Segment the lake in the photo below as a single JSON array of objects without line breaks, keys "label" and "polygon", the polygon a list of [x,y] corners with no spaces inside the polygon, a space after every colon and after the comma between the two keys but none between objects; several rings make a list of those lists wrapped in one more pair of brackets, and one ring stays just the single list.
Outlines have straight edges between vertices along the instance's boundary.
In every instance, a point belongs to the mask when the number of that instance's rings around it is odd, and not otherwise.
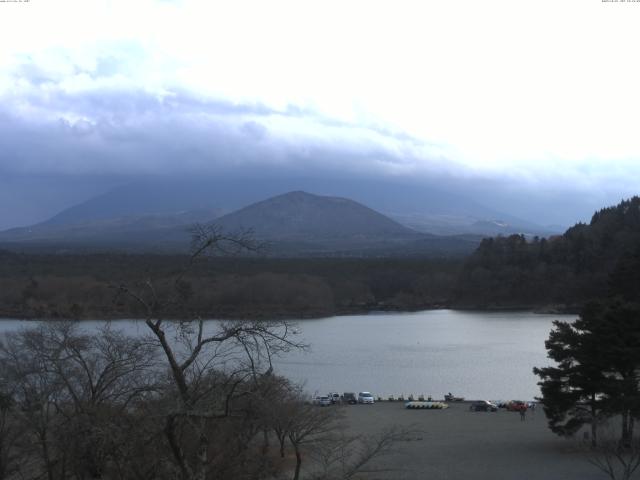
[{"label": "lake", "polygon": [[[319,393],[369,390],[377,396],[423,394],[441,398],[447,392],[473,399],[517,399],[530,400],[540,394],[531,368],[550,364],[544,346],[554,319],[572,321],[576,315],[538,314],[527,312],[488,312],[445,310],[432,310],[410,313],[386,313],[335,317],[297,321],[301,339],[312,346],[309,352],[293,352],[275,362],[276,372],[303,383],[309,393]],[[141,321],[120,320],[112,323],[134,334],[147,331]],[[0,333],[28,326],[34,323],[15,320],[0,320]],[[102,321],[88,321],[85,326],[99,325]]]}]

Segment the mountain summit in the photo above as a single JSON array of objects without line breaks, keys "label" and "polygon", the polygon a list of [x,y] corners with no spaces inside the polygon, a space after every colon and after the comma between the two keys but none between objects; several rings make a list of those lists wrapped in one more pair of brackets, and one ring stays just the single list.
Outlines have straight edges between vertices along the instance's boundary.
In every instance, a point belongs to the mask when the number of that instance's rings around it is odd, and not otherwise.
[{"label": "mountain summit", "polygon": [[291,240],[362,239],[382,239],[415,236],[416,232],[361,204],[345,198],[315,195],[301,191],[293,191],[253,204],[218,219],[216,223],[226,230],[252,229],[257,237],[272,240],[286,239]]},{"label": "mountain summit", "polygon": [[262,200],[220,217],[216,207],[170,214],[145,215],[90,219],[84,210],[46,222],[37,225],[0,232],[0,243],[9,247],[83,251],[121,250],[141,252],[188,252],[190,237],[187,227],[194,223],[208,223],[212,221],[224,231],[230,233],[251,230],[255,238],[268,244],[267,255],[283,256],[385,256],[456,255],[470,253],[480,241],[479,237],[438,236],[413,230],[358,202],[342,197],[314,195],[303,191],[295,191]]}]

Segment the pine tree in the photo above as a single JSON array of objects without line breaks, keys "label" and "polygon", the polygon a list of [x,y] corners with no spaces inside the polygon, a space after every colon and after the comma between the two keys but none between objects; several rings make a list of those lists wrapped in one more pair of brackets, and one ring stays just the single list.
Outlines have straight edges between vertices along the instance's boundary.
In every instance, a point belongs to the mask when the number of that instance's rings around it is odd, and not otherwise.
[{"label": "pine tree", "polygon": [[549,357],[557,363],[556,367],[534,368],[534,373],[540,376],[541,398],[550,428],[554,433],[565,436],[571,436],[586,424],[591,424],[592,445],[596,446],[597,438],[596,428],[598,421],[606,417],[619,415],[622,422],[621,441],[624,446],[630,444],[633,434],[635,418],[640,417],[640,304],[613,299],[605,302],[592,302],[583,309],[579,319],[572,323],[556,321],[546,345]]},{"label": "pine tree", "polygon": [[557,363],[556,367],[534,368],[534,373],[541,378],[539,384],[542,394],[541,400],[551,431],[562,436],[571,436],[586,424],[590,424],[592,446],[597,444],[597,423],[602,415],[605,405],[603,398],[606,379],[602,371],[599,343],[579,320],[571,324],[566,322],[554,321],[555,329],[551,331],[549,339],[545,343],[549,357]]},{"label": "pine tree", "polygon": [[616,299],[600,305],[599,309],[593,309],[583,314],[584,321],[595,326],[593,334],[599,341],[604,374],[606,378],[606,410],[612,414],[618,414],[622,422],[621,431],[621,440],[624,446],[630,445],[633,435],[635,418],[640,416],[640,387],[639,383],[640,361],[640,307],[637,303],[626,302]]}]

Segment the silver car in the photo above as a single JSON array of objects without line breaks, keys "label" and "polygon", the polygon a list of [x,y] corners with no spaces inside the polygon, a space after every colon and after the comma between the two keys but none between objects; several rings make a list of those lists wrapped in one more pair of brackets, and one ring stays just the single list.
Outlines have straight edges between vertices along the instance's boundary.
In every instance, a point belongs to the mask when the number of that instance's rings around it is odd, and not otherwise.
[{"label": "silver car", "polygon": [[359,392],[358,397],[358,403],[365,404],[372,404],[374,403],[374,399],[373,395],[369,392]]},{"label": "silver car", "polygon": [[331,405],[331,399],[327,396],[318,396],[314,399],[313,403],[320,406],[327,406]]}]

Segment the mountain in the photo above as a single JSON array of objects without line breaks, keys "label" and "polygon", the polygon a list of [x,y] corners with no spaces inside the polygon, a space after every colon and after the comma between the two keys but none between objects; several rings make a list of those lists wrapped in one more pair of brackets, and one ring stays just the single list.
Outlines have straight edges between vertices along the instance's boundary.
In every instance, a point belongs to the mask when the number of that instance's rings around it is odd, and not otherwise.
[{"label": "mountain", "polygon": [[[486,207],[458,192],[450,192],[433,183],[401,182],[395,180],[365,179],[308,178],[302,177],[280,178],[261,178],[246,176],[242,178],[225,177],[196,179],[190,178],[158,179],[152,178],[134,182],[119,187],[67,209],[43,223],[49,225],[64,225],[116,218],[155,215],[170,215],[206,208],[214,208],[223,213],[229,213],[261,200],[290,191],[302,190],[325,196],[350,198],[371,208],[414,230],[440,235],[474,234],[493,235],[497,232],[490,224],[499,221],[505,225],[500,234],[521,233],[533,235],[548,235],[562,230],[546,228],[519,218]],[[483,227],[487,221],[488,228]]]},{"label": "mountain", "polygon": [[123,185],[64,210],[41,224],[52,225],[66,225],[91,221],[128,217],[142,217],[152,215],[172,216],[187,212],[215,209],[218,214],[228,213],[252,203],[282,192],[277,183],[267,189],[260,180],[231,181],[175,178],[177,179],[149,179],[130,183]]},{"label": "mountain", "polygon": [[507,217],[509,221],[501,220],[498,213],[492,216],[490,220],[480,220],[476,217],[466,215],[415,213],[413,214],[391,214],[390,218],[416,231],[441,235],[450,235],[473,234],[483,236],[490,236],[518,234],[522,234],[528,237],[539,236],[549,236],[562,232],[563,228],[558,226],[544,227],[511,217]]},{"label": "mountain", "polygon": [[267,241],[272,254],[291,256],[310,255],[390,255],[443,254],[461,250],[468,252],[479,240],[472,241],[453,238],[439,238],[432,235],[418,233],[361,204],[346,198],[315,195],[300,191],[295,191],[264,200],[217,219],[214,223],[226,231],[235,232],[250,229],[258,240]]},{"label": "mountain", "polygon": [[301,191],[294,191],[259,202],[217,219],[215,223],[229,231],[251,228],[259,238],[274,240],[280,239],[295,240],[393,238],[416,238],[416,232],[361,204],[346,198],[314,195]]},{"label": "mountain", "polygon": [[[66,248],[72,247],[77,248],[147,248],[156,245],[166,237],[174,238],[176,231],[185,232],[188,227],[196,223],[208,223],[220,216],[221,212],[215,209],[202,209],[172,214],[135,215],[111,218],[88,219],[83,221],[79,220],[69,223],[49,221],[29,227],[14,228],[0,233],[0,242],[17,246],[23,245],[40,246],[55,245]],[[186,237],[186,233],[181,234]]]},{"label": "mountain", "polygon": [[187,252],[190,239],[187,228],[194,223],[213,223],[229,233],[251,230],[255,239],[268,244],[267,254],[278,256],[388,256],[458,255],[470,253],[480,241],[479,236],[459,236],[443,237],[417,232],[402,225],[374,210],[347,198],[314,195],[299,190],[260,201],[223,216],[218,216],[219,210],[213,209],[184,212],[173,214],[129,216],[82,221],[83,215],[75,215],[72,222],[69,211],[66,219],[60,217],[36,226],[9,230],[0,234],[0,240],[5,246],[40,247],[50,245],[58,249],[123,249],[129,251]]}]

